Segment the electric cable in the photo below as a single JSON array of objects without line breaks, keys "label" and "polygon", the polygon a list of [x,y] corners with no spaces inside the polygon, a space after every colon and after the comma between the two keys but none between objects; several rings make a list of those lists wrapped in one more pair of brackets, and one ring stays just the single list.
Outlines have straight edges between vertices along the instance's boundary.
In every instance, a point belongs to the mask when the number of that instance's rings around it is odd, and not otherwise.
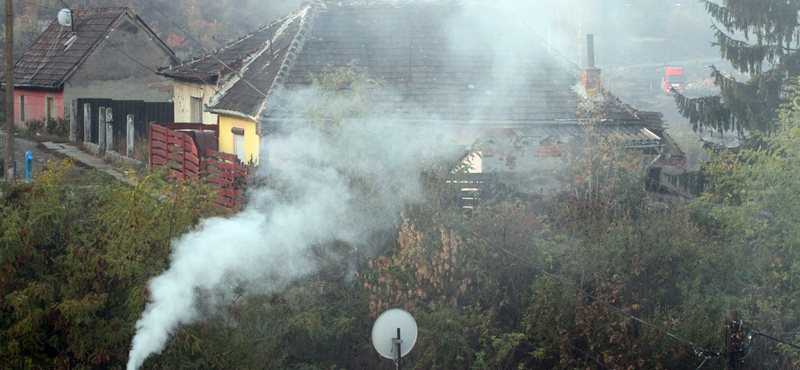
[{"label": "electric cable", "polygon": [[[267,94],[266,94],[252,84],[242,76],[241,72],[231,67],[218,58],[207,48],[190,34],[177,24],[173,19],[168,16],[156,6],[155,6],[151,0],[146,0],[156,11],[166,18],[177,28],[182,32],[194,42],[204,49],[208,55],[212,56],[213,58],[223,66],[234,73],[243,81],[249,86],[265,98],[268,98]],[[270,45],[275,40],[270,39]]]},{"label": "electric cable", "polygon": [[63,34],[63,30],[66,27],[62,25],[59,29],[57,38],[55,38],[52,46],[47,52],[42,59],[35,71],[30,78],[32,79],[37,76],[46,63],[53,57],[55,50],[58,46],[60,40]]},{"label": "electric cable", "polygon": [[598,364],[602,367],[609,370],[614,370],[608,366],[594,357],[583,351],[571,343],[570,344],[567,340],[563,339],[563,342],[567,344],[588,358],[592,360]]},{"label": "electric cable", "polygon": [[[139,65],[151,72],[159,76],[158,72],[151,69],[118,48],[114,43],[108,42],[108,44],[127,57]],[[67,9],[69,9],[72,15],[80,20],[93,32],[98,35],[103,35],[94,29],[85,21],[78,16],[63,0],[59,0]],[[219,93],[219,90],[215,88],[208,82],[203,78],[196,73],[193,69],[189,68],[188,70],[205,85],[214,91],[215,95]],[[244,111],[235,103],[229,100],[225,95],[220,96],[227,102],[233,106],[240,111],[244,113]]]},{"label": "electric cable", "polygon": [[[133,61],[135,63],[149,71],[156,74],[158,72],[154,70],[140,62],[126,53],[120,49],[112,42],[107,43],[126,57]],[[90,24],[82,19],[68,6],[64,0],[59,0],[66,8],[70,10],[72,16],[78,18],[78,20],[82,21],[85,26],[91,31],[97,35],[102,37],[103,33],[99,32],[93,28]],[[74,19],[73,24],[74,26]]]},{"label": "electric cable", "polygon": [[704,357],[702,362],[701,363],[696,369],[697,370],[699,370],[705,365],[709,358],[708,357]]},{"label": "electric cable", "polygon": [[746,346],[747,350],[747,354],[743,357],[741,359],[742,361],[747,358],[749,357],[752,352],[753,343],[752,345],[753,339],[753,333],[751,332],[748,336],[748,342]]},{"label": "electric cable", "polygon": [[[604,301],[580,288],[548,272],[529,261],[495,243],[441,212],[426,204],[431,210],[475,236],[508,255],[532,267],[548,277],[580,293],[589,298],[602,304],[618,313],[668,336],[692,346],[696,353],[704,359],[698,369],[702,368],[710,357],[720,355],[717,353],[708,351],[691,341],[641,319],[609,303]],[[243,81],[263,97],[268,98],[266,94],[254,86],[237,71],[223,62],[212,53],[201,43],[192,36],[150,1],[146,0],[154,9],[171,22],[194,42],[198,44],[218,62],[235,73]],[[113,44],[108,43],[113,47],[136,63],[152,72],[157,74],[157,72],[144,65],[122,51]],[[800,350],[800,347],[773,337],[761,333],[755,332],[753,333],[791,346]],[[605,368],[610,370],[608,366],[582,351],[570,343],[567,344],[593,360]],[[195,74],[202,82],[213,89],[211,85],[199,76]],[[101,34],[90,27],[87,22],[84,22],[94,33]],[[54,9],[36,4],[28,3],[45,8]],[[60,0],[62,4],[68,7],[64,0]]]},{"label": "electric cable", "polygon": [[780,339],[761,333],[757,331],[753,331],[751,335],[756,335],[761,336],[774,341],[787,345],[796,349],[800,349],[800,346],[796,345],[797,344],[790,343]]},{"label": "electric cable", "polygon": [[449,216],[435,209],[431,206],[426,204],[425,206],[449,221],[463,229],[477,238],[486,242],[490,245],[508,255],[530,266],[550,278],[572,289],[594,301],[596,301],[609,308],[621,315],[629,318],[637,322],[660,332],[663,334],[692,346],[697,356],[703,357],[706,361],[709,357],[719,356],[719,353],[706,350],[695,343],[676,334],[671,333],[662,328],[637,317],[597,297],[551,273],[548,272],[534,263],[527,260],[492,241]]},{"label": "electric cable", "polygon": [[62,9],[58,8],[51,7],[44,5],[38,4],[23,0],[16,0],[16,1],[41,8],[46,9],[59,11]]}]

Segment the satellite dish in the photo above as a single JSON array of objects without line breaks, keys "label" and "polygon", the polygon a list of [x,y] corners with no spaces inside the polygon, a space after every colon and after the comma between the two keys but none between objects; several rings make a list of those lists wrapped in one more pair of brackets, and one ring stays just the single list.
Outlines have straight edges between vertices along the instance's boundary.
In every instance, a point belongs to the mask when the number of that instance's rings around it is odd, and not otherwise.
[{"label": "satellite dish", "polygon": [[[379,316],[373,325],[372,334],[372,341],[375,348],[381,356],[398,361],[398,351],[401,357],[408,354],[413,347],[417,339],[417,325],[412,315],[403,309],[398,308],[394,308],[386,311]],[[396,350],[399,346],[400,350]]]},{"label": "satellite dish", "polygon": [[64,9],[60,10],[58,14],[58,22],[63,26],[72,26],[72,11],[69,9]]}]

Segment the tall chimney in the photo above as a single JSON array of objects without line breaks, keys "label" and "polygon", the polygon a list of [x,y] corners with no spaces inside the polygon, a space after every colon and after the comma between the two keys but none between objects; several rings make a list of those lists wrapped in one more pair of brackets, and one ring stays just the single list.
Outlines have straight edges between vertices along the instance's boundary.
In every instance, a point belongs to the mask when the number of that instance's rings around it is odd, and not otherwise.
[{"label": "tall chimney", "polygon": [[593,34],[587,34],[587,68],[582,70],[582,83],[588,94],[598,93],[602,88],[601,70],[595,67],[594,40]]}]

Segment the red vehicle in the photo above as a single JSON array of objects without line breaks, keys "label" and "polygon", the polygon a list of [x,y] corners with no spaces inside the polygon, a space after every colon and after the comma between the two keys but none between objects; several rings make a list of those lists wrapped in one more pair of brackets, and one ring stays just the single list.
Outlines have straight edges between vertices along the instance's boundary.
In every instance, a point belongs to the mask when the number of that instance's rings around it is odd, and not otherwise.
[{"label": "red vehicle", "polygon": [[665,77],[663,87],[667,94],[673,94],[672,89],[674,88],[678,93],[683,94],[685,90],[685,82],[684,67],[666,67]]}]

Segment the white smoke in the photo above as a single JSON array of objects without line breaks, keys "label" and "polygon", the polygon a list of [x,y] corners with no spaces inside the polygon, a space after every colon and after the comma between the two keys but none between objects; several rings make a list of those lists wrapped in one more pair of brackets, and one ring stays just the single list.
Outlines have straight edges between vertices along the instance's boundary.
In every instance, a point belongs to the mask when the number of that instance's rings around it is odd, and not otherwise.
[{"label": "white smoke", "polygon": [[[362,247],[375,232],[394,225],[401,206],[420,199],[421,193],[420,175],[423,169],[444,158],[455,159],[458,153],[445,142],[433,142],[443,135],[434,128],[414,126],[409,123],[383,119],[349,122],[331,135],[311,127],[297,127],[287,137],[269,138],[270,155],[273,160],[280,159],[283,180],[290,195],[271,189],[256,189],[249,195],[255,204],[245,211],[229,218],[216,218],[203,221],[196,230],[173,242],[170,269],[151,281],[149,301],[141,318],[137,323],[127,370],[137,370],[149,356],[160,352],[178,327],[204,319],[200,307],[206,307],[207,291],[226,293],[231,281],[246,282],[261,292],[280,289],[292,280],[315,272],[317,267],[309,255],[311,250],[333,242],[343,242]],[[530,32],[498,33],[510,22],[502,16],[476,23],[471,20],[482,15],[478,8],[465,12],[463,21],[455,20],[446,26],[451,29],[451,50],[495,53],[501,47],[516,52],[496,58],[498,71],[516,70],[519,62],[516,58],[532,45]],[[521,0],[506,0],[508,7],[541,11],[540,7],[532,6]],[[300,92],[307,95],[295,101],[297,106],[311,106],[314,93]],[[488,98],[485,102],[475,102],[475,112],[492,108],[492,100]],[[494,78],[516,81],[520,76],[506,73]],[[491,50],[476,50],[476,43],[496,46]],[[532,17],[516,15],[521,19],[537,19]],[[517,16],[512,20],[519,30]],[[497,112],[499,116],[507,116],[507,112]],[[531,25],[542,24],[531,20]]]},{"label": "white smoke", "polygon": [[206,220],[194,231],[173,242],[170,268],[150,282],[150,298],[142,317],[137,323],[127,370],[137,370],[149,356],[162,350],[171,335],[180,325],[189,324],[202,319],[197,307],[201,296],[198,292],[225,290],[230,279],[259,286],[260,291],[276,290],[292,280],[315,271],[315,264],[307,257],[309,250],[339,240],[354,245],[363,245],[371,233],[394,223],[392,216],[405,203],[418,198],[421,192],[419,179],[422,168],[444,154],[444,147],[431,141],[438,136],[427,129],[389,121],[362,120],[344,125],[332,138],[312,128],[301,128],[288,136],[270,141],[274,151],[287,155],[283,176],[292,193],[289,197],[265,188],[255,190],[252,195],[257,205],[229,218],[215,218]]}]

